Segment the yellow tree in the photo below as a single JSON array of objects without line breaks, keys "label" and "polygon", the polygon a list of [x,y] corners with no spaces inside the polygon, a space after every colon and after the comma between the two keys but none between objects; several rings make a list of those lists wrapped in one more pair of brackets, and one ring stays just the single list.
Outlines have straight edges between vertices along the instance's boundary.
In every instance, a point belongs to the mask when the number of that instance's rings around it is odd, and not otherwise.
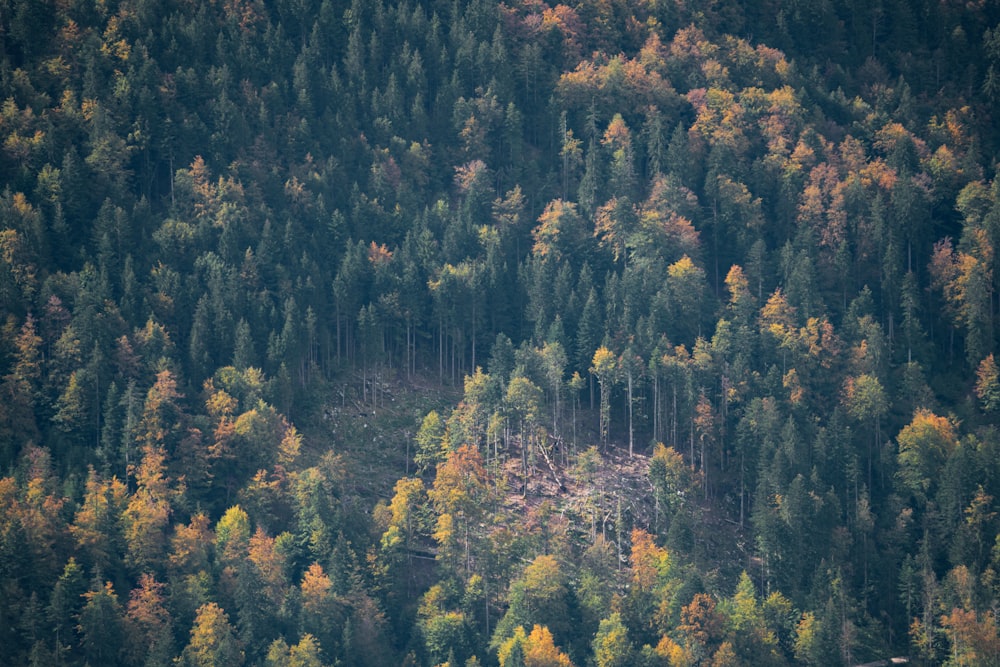
[{"label": "yellow tree", "polygon": [[967,225],[958,249],[954,249],[951,238],[946,238],[935,244],[929,268],[932,279],[932,286],[941,292],[945,300],[945,312],[950,315],[956,328],[963,325],[966,333],[966,355],[970,365],[975,365],[992,351],[992,339],[993,319],[990,312],[993,295],[993,280],[994,250],[987,232],[979,226],[978,221],[969,221],[967,215]]},{"label": "yellow tree", "polygon": [[897,437],[899,470],[897,474],[905,489],[919,499],[925,500],[932,497],[936,482],[950,454],[959,445],[955,425],[950,419],[936,415],[932,411],[921,408],[916,411],[910,423],[901,430]]},{"label": "yellow tree", "polygon": [[83,501],[76,514],[70,532],[79,548],[87,555],[87,563],[108,575],[112,574],[116,566],[121,564],[120,555],[124,546],[124,537],[122,519],[128,500],[127,490],[124,484],[116,478],[103,481],[92,467],[88,474]]},{"label": "yellow tree", "polygon": [[585,238],[584,222],[577,211],[576,204],[557,199],[548,203],[538,219],[538,223],[531,233],[534,241],[533,254],[537,257],[551,257],[558,261],[567,257],[571,258],[580,250]]},{"label": "yellow tree", "polygon": [[234,566],[246,557],[251,536],[251,528],[249,516],[238,504],[227,510],[215,527],[216,543],[216,552],[223,564]]},{"label": "yellow tree", "polygon": [[428,492],[428,496],[438,516],[434,537],[440,546],[438,558],[453,568],[469,571],[471,567],[472,547],[479,518],[483,510],[483,500],[487,491],[487,476],[479,449],[463,445],[448,454],[447,459],[439,465],[433,488]]},{"label": "yellow tree", "polygon": [[407,592],[413,581],[413,571],[412,564],[414,540],[419,536],[426,535],[427,518],[426,513],[427,497],[423,482],[418,478],[404,478],[397,481],[394,489],[395,493],[389,506],[384,513],[385,529],[382,535],[379,556],[379,574],[385,576],[392,596],[402,594],[404,587],[404,579]]},{"label": "yellow tree", "polygon": [[[125,650],[131,664],[164,664],[174,656],[173,632],[171,615],[166,606],[165,586],[148,573],[144,573],[140,577],[136,587],[131,591],[126,608],[125,625],[126,642]],[[153,658],[159,658],[164,663],[156,663]]]},{"label": "yellow tree", "polygon": [[523,627],[518,627],[511,636],[498,648],[498,659],[501,667],[572,667],[572,663],[567,655],[561,651],[555,644],[551,633],[546,626],[536,624],[529,635]]},{"label": "yellow tree", "polygon": [[228,615],[216,603],[212,602],[201,606],[197,611],[195,622],[191,630],[189,643],[184,649],[177,663],[182,667],[238,667],[244,663],[244,654],[235,630],[229,621]]},{"label": "yellow tree", "polygon": [[496,626],[491,643],[494,648],[500,647],[520,629],[535,625],[543,625],[552,630],[559,641],[565,641],[571,633],[571,622],[566,578],[558,561],[552,555],[540,555],[529,564],[520,577],[511,584],[508,599],[509,604],[507,612]]},{"label": "yellow tree", "polygon": [[192,516],[188,524],[176,524],[170,540],[170,550],[168,558],[169,571],[174,574],[196,574],[203,571],[207,572],[210,566],[210,558],[215,541],[215,537],[211,529],[208,517],[203,513],[199,512]]},{"label": "yellow tree", "polygon": [[697,593],[690,603],[681,609],[681,623],[678,629],[684,634],[695,653],[710,653],[713,647],[717,646],[722,637],[723,619],[717,610],[714,598],[704,593]]},{"label": "yellow tree", "polygon": [[637,641],[641,638],[652,639],[668,625],[665,615],[674,590],[671,574],[671,558],[667,550],[655,544],[653,535],[644,530],[637,528],[631,532],[631,552],[629,560],[629,581],[628,594],[624,601],[624,611],[631,627],[637,632]]},{"label": "yellow tree", "polygon": [[[256,568],[264,585],[264,593],[274,609],[278,609],[283,602],[289,586],[288,579],[286,575],[287,559],[286,554],[278,547],[278,540],[268,535],[262,527],[258,526],[248,543],[247,558]],[[289,533],[282,534],[287,538]]]},{"label": "yellow tree", "polygon": [[940,620],[950,642],[950,658],[946,665],[960,667],[996,664],[996,658],[1000,651],[1000,638],[994,613],[990,610],[980,616],[973,610],[968,610],[956,607],[949,613],[942,616]]},{"label": "yellow tree", "polygon": [[303,631],[313,635],[328,654],[332,655],[337,646],[337,640],[341,637],[345,616],[345,607],[333,589],[333,582],[318,563],[312,563],[305,573],[300,587],[301,593],[300,626]]},{"label": "yellow tree", "polygon": [[569,657],[557,648],[554,643],[553,636],[547,627],[536,624],[524,643],[524,667],[573,667]]},{"label": "yellow tree", "polygon": [[172,498],[175,494],[170,487],[170,479],[164,476],[166,454],[161,447],[147,443],[143,448],[143,458],[136,471],[136,490],[130,499],[124,514],[125,534],[127,543],[126,564],[139,572],[158,568],[165,556],[166,534],[172,511]]},{"label": "yellow tree", "polygon": [[684,462],[682,455],[673,448],[657,443],[654,448],[654,453],[650,460],[649,469],[650,481],[654,489],[658,512],[661,507],[668,520],[685,504],[687,495],[692,491],[691,471]]},{"label": "yellow tree", "polygon": [[301,637],[299,643],[289,648],[286,642],[282,639],[276,639],[269,648],[265,661],[265,667],[324,667],[321,648],[315,637],[307,633]]},{"label": "yellow tree", "polygon": [[155,383],[148,391],[142,414],[137,430],[137,440],[142,447],[168,447],[174,444],[174,440],[181,431],[183,414],[179,401],[184,397],[178,392],[176,379],[170,370],[162,370],[157,375]]}]

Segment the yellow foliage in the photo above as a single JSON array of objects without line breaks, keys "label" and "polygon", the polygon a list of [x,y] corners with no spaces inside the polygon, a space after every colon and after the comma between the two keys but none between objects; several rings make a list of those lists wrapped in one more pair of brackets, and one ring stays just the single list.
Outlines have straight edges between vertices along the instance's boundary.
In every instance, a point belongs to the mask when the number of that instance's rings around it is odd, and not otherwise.
[{"label": "yellow foliage", "polygon": [[695,664],[695,658],[691,651],[687,648],[679,644],[667,635],[664,635],[656,646],[655,651],[656,655],[667,660],[671,667],[690,667]]},{"label": "yellow foliage", "polygon": [[572,663],[567,655],[559,650],[554,644],[553,636],[547,627],[536,624],[524,643],[524,667],[572,667]]},{"label": "yellow foliage", "polygon": [[898,458],[900,465],[900,475],[904,482],[915,492],[926,493],[949,455],[958,446],[958,442],[955,423],[946,417],[941,417],[926,409],[922,408],[916,411],[910,423],[901,430],[897,438],[899,449]]},{"label": "yellow foliage", "polygon": [[332,582],[318,563],[313,563],[305,573],[301,584],[302,606],[304,613],[317,613],[325,607],[332,593]]},{"label": "yellow foliage", "polygon": [[641,529],[637,528],[632,530],[631,575],[633,585],[641,592],[652,590],[659,582],[660,578],[668,573],[670,566],[670,560],[668,552],[654,543],[652,535]]},{"label": "yellow foliage", "polygon": [[617,361],[616,355],[605,346],[601,346],[595,351],[592,362],[592,371],[600,377],[605,377],[609,375],[613,372]]}]

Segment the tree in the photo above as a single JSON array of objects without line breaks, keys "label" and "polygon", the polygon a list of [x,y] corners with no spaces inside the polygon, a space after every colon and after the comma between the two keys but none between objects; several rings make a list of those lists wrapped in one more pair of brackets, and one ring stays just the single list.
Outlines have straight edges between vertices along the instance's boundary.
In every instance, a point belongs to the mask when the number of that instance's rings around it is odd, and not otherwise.
[{"label": "tree", "polygon": [[592,643],[595,660],[598,667],[626,667],[632,664],[634,649],[629,639],[627,629],[623,623],[620,614],[613,613],[608,618],[601,621],[598,631]]},{"label": "tree", "polygon": [[546,378],[549,383],[554,404],[553,411],[553,434],[556,438],[560,437],[559,420],[561,409],[562,379],[568,359],[562,344],[557,341],[550,341],[545,343],[541,351],[541,356]]},{"label": "tree", "polygon": [[235,565],[246,557],[251,536],[251,526],[249,516],[238,504],[229,508],[220,519],[215,528],[216,542],[216,552],[223,563],[229,565]]},{"label": "tree", "polygon": [[615,197],[597,209],[594,219],[594,235],[598,240],[599,246],[610,249],[613,261],[622,263],[623,268],[627,268],[629,264],[629,254],[630,240],[638,223],[638,212],[627,197]]},{"label": "tree", "polygon": [[573,667],[567,655],[561,652],[554,644],[552,633],[544,626],[535,624],[523,645],[524,649],[524,667]]},{"label": "tree", "polygon": [[531,231],[534,242],[533,255],[539,258],[551,258],[558,262],[565,259],[572,259],[578,256],[583,247],[585,236],[584,222],[579,215],[575,204],[558,199],[548,203],[538,219],[538,225]]},{"label": "tree", "polygon": [[519,375],[511,378],[508,384],[504,402],[511,414],[512,419],[517,421],[519,428],[519,436],[522,461],[522,469],[523,483],[522,494],[527,495],[529,457],[533,461],[535,455],[533,449],[536,441],[535,430],[539,421],[542,402],[542,392],[531,380],[523,376]]},{"label": "tree", "polygon": [[1000,369],[994,359],[994,355],[990,354],[981,361],[976,371],[977,381],[975,387],[975,392],[980,401],[984,412],[991,413],[1000,408]]},{"label": "tree", "polygon": [[590,372],[598,377],[600,388],[600,418],[599,429],[604,447],[607,448],[610,423],[610,394],[615,377],[617,358],[608,348],[601,346],[594,352]]},{"label": "tree", "polygon": [[447,459],[439,465],[433,487],[427,494],[438,516],[433,537],[439,544],[438,558],[455,571],[469,571],[471,567],[473,545],[476,540],[478,521],[484,509],[483,502],[487,489],[487,477],[479,450],[466,444],[449,453]]},{"label": "tree", "polygon": [[984,665],[993,663],[1000,648],[1000,637],[995,616],[991,610],[981,616],[973,610],[953,608],[951,612],[941,617],[942,626],[950,642],[950,658],[944,665]]},{"label": "tree", "polygon": [[469,640],[470,630],[466,617],[462,612],[439,609],[428,609],[427,605],[422,605],[419,614],[420,619],[418,623],[431,664],[453,664],[451,659],[459,655],[466,655],[469,651]]},{"label": "tree", "polygon": [[667,608],[675,594],[673,560],[669,552],[655,543],[653,535],[639,528],[634,528],[631,533],[631,553],[629,557],[629,585],[628,594],[624,605],[625,621],[634,633],[636,643],[654,640],[665,628],[670,619],[664,617],[668,614]]},{"label": "tree", "polygon": [[683,458],[673,447],[666,447],[661,443],[657,443],[654,448],[654,452],[649,465],[649,477],[655,491],[658,510],[660,506],[668,520],[687,503],[687,495],[692,491],[691,473],[689,467],[684,463]]},{"label": "tree", "polygon": [[434,468],[444,460],[447,448],[445,441],[445,424],[441,419],[437,411],[431,410],[423,419],[415,437],[416,451],[414,455],[414,461],[417,466],[418,474]]},{"label": "tree", "polygon": [[678,339],[691,343],[701,333],[702,306],[707,284],[704,270],[695,264],[691,258],[686,255],[668,267],[667,288],[670,295],[670,314],[672,320],[678,328]]},{"label": "tree", "polygon": [[264,663],[266,667],[324,667],[322,660],[322,651],[315,637],[306,632],[297,644],[289,648],[283,639],[276,639],[270,646]]},{"label": "tree", "polygon": [[41,337],[37,334],[33,317],[29,314],[15,340],[15,362],[10,373],[3,378],[2,390],[6,400],[6,406],[0,411],[0,415],[3,419],[0,425],[6,432],[4,436],[6,443],[1,451],[8,462],[13,460],[17,454],[15,443],[22,443],[38,438],[38,428],[35,416],[35,409],[41,387]]},{"label": "tree", "polygon": [[867,460],[868,486],[871,490],[873,479],[873,449],[881,455],[881,418],[888,410],[888,400],[882,385],[877,377],[869,374],[863,374],[856,377],[848,377],[844,385],[843,393],[845,406],[852,418],[861,423],[868,422],[872,423],[872,437],[869,441]]},{"label": "tree", "polygon": [[127,605],[124,625],[126,640],[123,645],[130,664],[166,665],[171,663],[174,655],[173,622],[172,616],[166,606],[165,586],[148,573],[144,573],[139,579],[137,586],[131,591]]},{"label": "tree", "polygon": [[201,606],[198,610],[194,625],[191,629],[189,642],[182,652],[177,663],[183,667],[238,667],[244,663],[244,654],[235,630],[229,622],[229,617],[216,603],[212,602]]},{"label": "tree", "polygon": [[498,656],[500,667],[526,667],[524,653],[524,644],[526,640],[526,634],[523,627],[516,627],[514,634],[501,644],[498,650]]},{"label": "tree", "polygon": [[162,448],[153,444],[146,444],[143,448],[143,456],[135,475],[136,490],[129,500],[123,516],[127,546],[126,564],[138,572],[159,568],[163,562],[174,494],[170,487],[171,480],[164,475],[166,454]]},{"label": "tree", "polygon": [[507,611],[496,627],[490,644],[496,649],[513,636],[517,629],[541,624],[549,629],[559,643],[567,642],[571,635],[572,621],[568,604],[569,591],[560,563],[552,555],[540,555],[531,562],[519,578],[511,584],[508,597],[509,605]]},{"label": "tree", "polygon": [[305,632],[312,634],[328,654],[335,655],[335,651],[341,647],[342,633],[345,627],[345,607],[333,589],[333,583],[322,567],[316,562],[309,566],[304,575],[300,586],[301,596],[301,603],[299,627]]},{"label": "tree", "polygon": [[267,584],[260,569],[254,560],[247,558],[241,562],[236,569],[236,585],[234,597],[237,613],[237,626],[240,640],[250,662],[257,663],[263,658],[268,647],[278,633],[278,625],[280,605],[276,605],[269,592]]},{"label": "tree", "polygon": [[140,420],[136,428],[136,438],[140,446],[165,448],[172,449],[176,444],[180,435],[184,430],[184,422],[186,416],[179,401],[183,398],[177,389],[177,381],[175,375],[169,370],[163,370],[157,373],[155,383],[148,391]]},{"label": "tree", "polygon": [[929,268],[932,278],[932,284],[945,297],[945,309],[951,317],[954,326],[964,325],[966,333],[966,356],[971,366],[975,365],[992,351],[992,319],[988,311],[993,292],[992,277],[994,250],[986,232],[978,224],[968,224],[957,252],[949,237],[935,244]]},{"label": "tree", "polygon": [[[388,575],[390,590],[389,594],[397,596],[410,593],[415,578],[413,570],[413,551],[417,545],[417,540],[428,533],[428,518],[426,514],[427,497],[423,482],[418,478],[403,478],[398,480],[394,488],[395,493],[388,508],[387,524],[381,538],[380,551]],[[392,606],[402,604],[398,599]]]},{"label": "tree", "polygon": [[74,558],[70,558],[67,562],[52,591],[47,612],[53,632],[56,651],[61,652],[67,648],[74,645],[78,630],[77,619],[79,612],[86,600],[87,586],[82,569]]},{"label": "tree", "polygon": [[288,667],[324,667],[321,658],[321,649],[315,638],[311,634],[305,633],[297,644],[291,647],[289,654],[289,659],[287,663]]},{"label": "tree", "polygon": [[703,389],[699,395],[698,401],[695,408],[695,416],[693,422],[694,427],[697,434],[700,447],[700,459],[701,479],[705,498],[707,499],[709,494],[709,479],[708,468],[709,462],[706,457],[706,449],[710,453],[715,443],[716,418],[711,405],[706,396]]},{"label": "tree", "polygon": [[794,654],[796,659],[803,664],[819,666],[826,664],[828,649],[824,645],[824,629],[821,622],[816,616],[814,612],[809,611],[804,613],[796,628],[796,635],[794,647]]},{"label": "tree", "polygon": [[721,640],[721,634],[723,626],[723,619],[716,609],[715,599],[704,593],[697,593],[690,602],[681,609],[681,623],[678,629],[702,652],[710,652],[713,646]]},{"label": "tree", "polygon": [[84,498],[69,529],[77,545],[87,556],[86,562],[95,569],[110,575],[117,572],[121,564],[121,556],[125,544],[122,518],[128,503],[127,489],[124,484],[116,478],[108,480],[101,479],[92,467],[88,473]]},{"label": "tree", "polygon": [[216,541],[215,536],[211,529],[208,517],[203,513],[199,512],[194,514],[187,525],[175,524],[170,541],[170,548],[168,556],[168,566],[171,571],[177,573],[196,573],[209,570],[211,557]]},{"label": "tree", "polygon": [[120,657],[123,647],[122,611],[111,582],[106,583],[84,594],[85,603],[80,612],[78,628],[80,632],[84,655],[90,664],[113,665],[120,664]]},{"label": "tree", "polygon": [[901,430],[897,437],[898,448],[899,478],[904,488],[918,499],[926,500],[932,498],[945,464],[952,452],[958,445],[958,441],[955,424],[946,417],[941,417],[926,409],[921,408],[915,412],[910,423]]}]

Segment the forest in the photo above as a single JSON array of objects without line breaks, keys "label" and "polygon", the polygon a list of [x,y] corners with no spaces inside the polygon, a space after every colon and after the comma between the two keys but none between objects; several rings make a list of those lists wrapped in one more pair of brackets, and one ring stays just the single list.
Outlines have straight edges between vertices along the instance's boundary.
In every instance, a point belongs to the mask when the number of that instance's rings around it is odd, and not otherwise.
[{"label": "forest", "polygon": [[1000,666],[1000,178],[1000,4],[986,0],[407,0],[0,0],[0,664],[33,666],[720,667],[739,665],[855,665],[901,657],[915,665]]}]

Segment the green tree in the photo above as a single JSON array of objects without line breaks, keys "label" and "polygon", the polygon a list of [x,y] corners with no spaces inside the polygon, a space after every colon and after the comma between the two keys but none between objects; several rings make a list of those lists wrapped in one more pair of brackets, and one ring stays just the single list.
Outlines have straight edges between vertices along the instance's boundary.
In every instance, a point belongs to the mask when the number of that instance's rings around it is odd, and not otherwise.
[{"label": "green tree", "polygon": [[874,460],[873,452],[877,452],[881,457],[881,418],[888,411],[889,402],[882,384],[877,377],[869,374],[863,374],[856,377],[848,377],[844,385],[844,404],[852,418],[861,423],[869,422],[872,426],[872,437],[868,439],[867,458],[867,469],[868,487],[872,489]]},{"label": "green tree", "polygon": [[592,643],[595,660],[598,667],[624,667],[633,664],[633,658],[634,648],[629,639],[627,629],[623,623],[620,614],[614,612],[608,618],[601,621],[598,631]]},{"label": "green tree", "polygon": [[490,644],[496,649],[513,636],[517,629],[541,624],[550,630],[558,643],[566,643],[570,638],[573,619],[570,615],[569,594],[563,569],[554,556],[541,554],[531,562],[519,578],[511,584],[508,599],[508,609],[496,627]]},{"label": "green tree", "polygon": [[343,602],[335,592],[331,579],[318,563],[312,563],[305,572],[300,586],[301,602],[299,626],[301,630],[314,636],[326,653],[335,656],[338,649],[347,650],[342,645],[344,641],[343,636],[346,632],[346,610]]},{"label": "green tree", "polygon": [[78,625],[77,617],[86,599],[87,588],[82,567],[71,557],[67,562],[52,591],[48,611],[48,616],[53,632],[56,652],[59,653],[76,644]]},{"label": "green tree", "polygon": [[416,451],[414,455],[414,460],[419,474],[433,469],[444,460],[447,448],[445,438],[446,431],[445,426],[437,411],[431,410],[423,419],[415,437]]},{"label": "green tree", "polygon": [[918,409],[909,424],[904,427],[897,436],[899,470],[898,475],[904,489],[919,499],[926,500],[933,497],[946,462],[954,449],[959,445],[955,424],[948,418],[939,416],[926,409]]},{"label": "green tree", "polygon": [[607,447],[610,425],[610,396],[616,373],[617,359],[613,353],[602,345],[594,353],[590,370],[592,374],[597,376],[600,386],[600,417],[599,430],[603,445]]},{"label": "green tree", "polygon": [[981,361],[977,369],[976,378],[975,392],[981,403],[983,410],[988,413],[996,411],[1000,406],[1000,369],[994,359],[994,355],[990,354]]},{"label": "green tree", "polygon": [[80,612],[79,621],[79,630],[85,658],[92,664],[111,665],[119,665],[124,642],[122,610],[111,583],[106,583],[84,594],[85,603]]}]

